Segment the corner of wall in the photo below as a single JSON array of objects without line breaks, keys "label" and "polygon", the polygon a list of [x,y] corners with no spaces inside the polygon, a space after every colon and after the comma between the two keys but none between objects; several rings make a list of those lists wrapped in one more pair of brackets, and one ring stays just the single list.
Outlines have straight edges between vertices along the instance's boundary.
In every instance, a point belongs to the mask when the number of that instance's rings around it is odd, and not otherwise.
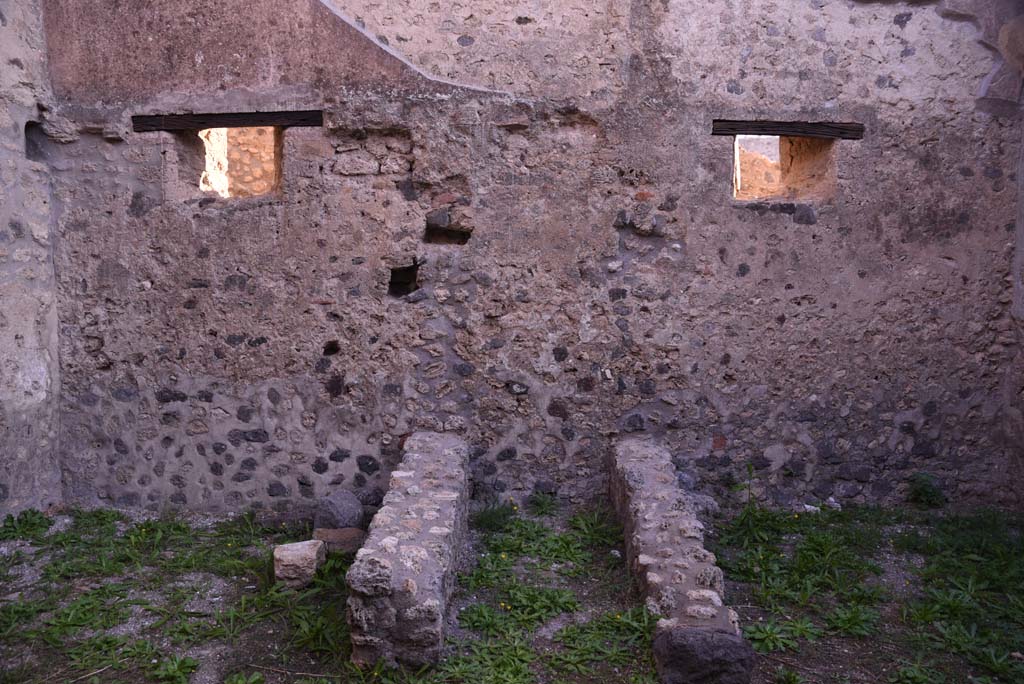
[{"label": "corner of wall", "polygon": [[34,157],[32,145],[26,140],[26,125],[38,119],[50,99],[40,8],[36,0],[27,0],[6,5],[0,27],[0,197],[4,197],[0,207],[0,515],[30,508],[44,508],[61,502],[61,476],[56,454],[58,377],[56,296],[51,244],[51,206],[49,169]]}]

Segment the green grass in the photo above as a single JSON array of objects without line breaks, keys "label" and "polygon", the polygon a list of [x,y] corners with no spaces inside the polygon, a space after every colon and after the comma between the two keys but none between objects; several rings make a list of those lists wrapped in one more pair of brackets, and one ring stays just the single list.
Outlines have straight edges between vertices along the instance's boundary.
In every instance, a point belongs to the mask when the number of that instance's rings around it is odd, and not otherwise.
[{"label": "green grass", "polygon": [[787,667],[781,667],[776,671],[772,680],[774,684],[805,684],[807,680],[797,672]]},{"label": "green grass", "polygon": [[[641,608],[605,614],[591,620],[561,628],[553,638],[553,648],[542,657],[529,648],[526,636],[559,615],[571,615],[580,608],[580,602],[571,590],[543,585],[559,577],[587,578],[618,599],[630,587],[621,585],[622,573],[608,573],[607,561],[597,562],[598,557],[614,559],[610,551],[622,547],[622,529],[606,511],[592,510],[579,512],[567,519],[568,531],[558,532],[541,520],[557,512],[556,500],[533,496],[526,507],[533,518],[526,517],[514,506],[485,509],[473,525],[482,532],[483,552],[474,570],[459,577],[459,585],[468,592],[485,591],[486,600],[466,606],[458,616],[460,626],[479,635],[463,645],[463,654],[447,661],[428,678],[415,681],[446,682],[476,682],[512,684],[536,681],[534,673],[548,672],[553,681],[562,681],[567,676],[592,676],[602,668],[623,667],[630,672],[628,681],[621,672],[608,680],[647,684],[655,681],[650,645],[656,618]],[[616,562],[621,571],[621,551]]]},{"label": "green grass", "polygon": [[44,621],[42,628],[28,634],[28,638],[39,638],[52,646],[59,647],[69,637],[74,636],[84,630],[109,629],[128,619],[131,602],[125,598],[129,587],[119,584],[110,584],[88,591],[56,611]]},{"label": "green grass", "polygon": [[467,643],[462,652],[444,661],[432,678],[424,680],[442,683],[507,684],[531,684],[535,683],[534,664],[539,658],[525,636],[515,635],[497,639],[486,639]]},{"label": "green grass", "polygon": [[8,514],[5,518],[3,524],[0,528],[0,541],[21,540],[36,542],[44,537],[52,524],[51,520],[42,513],[36,510],[26,510],[21,512],[16,516]]},{"label": "green grass", "polygon": [[534,515],[542,517],[548,517],[554,515],[558,509],[558,500],[556,496],[539,492],[534,492],[527,500],[527,509]]},{"label": "green grass", "polygon": [[[719,560],[723,569],[731,578],[752,583],[759,601],[775,610],[788,606],[808,606],[825,598],[864,606],[876,603],[882,598],[881,589],[870,582],[881,570],[870,558],[882,543],[880,527],[883,518],[870,514],[846,512],[825,512],[811,516],[777,512],[748,505],[723,531],[719,542],[727,549]],[[785,551],[782,544],[787,536],[796,538],[787,542]]]},{"label": "green grass", "polygon": [[518,507],[511,503],[491,505],[470,515],[470,527],[486,533],[504,532],[516,517]]},{"label": "green grass", "polygon": [[889,680],[890,684],[944,684],[947,682],[945,675],[919,662],[912,663],[905,661],[899,665],[897,670]]},{"label": "green grass", "polygon": [[459,613],[459,624],[465,628],[476,631],[486,636],[493,637],[510,635],[522,629],[530,629],[540,625],[561,614],[574,612],[579,609],[579,602],[570,590],[545,587],[528,586],[514,579],[500,594],[496,606],[485,604],[473,604]]},{"label": "green grass", "polygon": [[237,673],[230,675],[224,680],[224,684],[265,684],[265,678],[263,674],[258,672],[257,672],[247,674],[243,673]]},{"label": "green grass", "polygon": [[641,606],[625,612],[604,614],[586,623],[567,626],[559,631],[554,638],[563,648],[549,657],[550,666],[556,671],[580,674],[591,674],[599,664],[622,665],[637,663],[641,669],[651,669],[651,642],[657,619]]},{"label": "green grass", "polygon": [[991,511],[967,516],[943,516],[935,518],[896,539],[894,544],[899,550],[922,555],[926,561],[920,573],[923,589],[919,598],[903,608],[903,620],[922,637],[920,641],[935,651],[957,653],[982,672],[1011,681],[1024,681],[1024,664],[1010,656],[1024,640],[1024,520]]},{"label": "green grass", "polygon": [[[0,638],[28,649],[53,649],[66,672],[132,670],[131,681],[186,682],[198,663],[173,653],[159,653],[152,644],[163,637],[175,648],[212,640],[235,641],[257,624],[273,624],[293,653],[316,654],[336,665],[345,661],[349,638],[344,617],[344,575],[350,559],[331,555],[309,589],[297,593],[274,583],[270,553],[273,544],[309,536],[306,527],[267,527],[250,514],[228,520],[209,530],[196,530],[183,520],[172,516],[131,523],[115,510],[71,511],[71,523],[64,531],[50,533],[51,520],[34,510],[6,520],[3,530],[4,538],[29,539],[38,550],[6,559],[0,581],[15,567],[45,553],[40,581],[19,600],[0,604]],[[188,610],[189,601],[203,594],[195,587],[175,585],[173,578],[192,572],[213,573],[247,588],[212,613]],[[127,620],[134,607],[157,618],[142,629],[146,638],[126,638],[106,633]],[[0,672],[0,681],[26,681],[22,672]],[[131,598],[141,592],[159,593],[163,597],[151,603]]]},{"label": "green grass", "polygon": [[932,475],[928,473],[915,473],[909,479],[907,501],[923,508],[933,509],[939,508],[945,504],[946,498],[939,486],[938,480]]},{"label": "green grass", "polygon": [[768,620],[762,623],[756,623],[748,625],[743,628],[744,635],[758,653],[768,653],[776,651],[796,650],[798,646],[798,641],[786,625],[778,623],[774,620]]},{"label": "green grass", "polygon": [[[101,682],[187,683],[201,664],[184,654],[195,645],[208,643],[243,644],[253,629],[272,634],[284,670],[294,658],[308,659],[329,676],[323,682],[377,682],[381,684],[528,684],[543,670],[558,676],[621,664],[629,670],[629,684],[649,684],[654,681],[648,646],[655,619],[640,609],[607,615],[559,629],[553,653],[538,654],[527,635],[556,618],[570,619],[582,605],[574,591],[565,587],[566,577],[585,577],[621,601],[621,576],[612,577],[594,557],[621,544],[621,531],[609,516],[591,510],[571,517],[566,531],[557,531],[541,520],[559,512],[555,499],[533,501],[524,512],[512,504],[491,507],[474,516],[474,527],[482,533],[482,553],[476,567],[459,581],[466,591],[484,591],[485,599],[463,610],[458,620],[474,637],[454,646],[454,655],[435,668],[419,672],[381,668],[354,670],[347,662],[350,645],[345,610],[345,575],[352,558],[331,554],[309,588],[296,592],[274,582],[269,550],[274,544],[308,536],[309,529],[266,525],[251,515],[236,517],[209,529],[194,529],[184,519],[168,516],[134,523],[112,510],[73,511],[68,528],[52,533],[49,518],[31,513],[8,520],[4,529],[12,538],[31,540],[34,549],[5,561],[0,580],[22,563],[45,557],[41,580],[18,601],[0,604],[0,636],[35,653],[49,667],[45,676],[90,682],[97,671]],[[232,588],[219,604],[201,600],[205,591],[199,580],[184,582],[181,577],[194,572],[218,575]],[[261,684],[265,675],[239,666],[225,681],[235,684]],[[0,682],[38,680],[40,671],[0,669]],[[134,615],[145,616],[141,627],[129,637],[110,632]]]},{"label": "green grass", "polygon": [[[976,673],[976,682],[992,676],[1006,682],[1024,682],[1024,664],[1012,655],[1024,641],[1024,518],[994,511],[965,515],[925,513],[920,510],[888,510],[857,508],[800,515],[767,509],[752,502],[722,528],[716,541],[720,564],[730,578],[747,584],[756,603],[770,618],[745,625],[744,633],[759,652],[794,651],[822,637],[866,640],[883,637],[901,644],[912,657],[900,664],[892,681],[898,684],[956,680],[949,658],[959,658],[961,667]],[[880,582],[881,569],[876,559],[890,545],[895,552],[923,558],[923,566],[916,573],[916,588],[901,592],[910,598],[896,600]],[[936,492],[922,486],[910,491],[920,509],[942,505]],[[881,608],[894,603],[902,618],[899,624],[882,627]],[[937,658],[936,665],[924,666],[916,656],[929,650]]]},{"label": "green grass", "polygon": [[602,510],[590,510],[573,515],[569,521],[569,525],[575,533],[581,545],[588,548],[608,548],[621,546],[623,542],[621,526],[614,519],[609,512]]}]

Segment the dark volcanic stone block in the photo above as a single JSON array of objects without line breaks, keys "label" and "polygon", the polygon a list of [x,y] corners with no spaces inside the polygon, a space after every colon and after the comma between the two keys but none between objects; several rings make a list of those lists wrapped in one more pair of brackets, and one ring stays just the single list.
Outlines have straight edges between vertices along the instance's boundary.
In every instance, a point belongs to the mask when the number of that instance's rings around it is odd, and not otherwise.
[{"label": "dark volcanic stone block", "polygon": [[749,684],[754,663],[753,647],[740,636],[726,632],[698,628],[676,627],[660,631],[654,639],[653,650],[660,681],[664,684]]}]

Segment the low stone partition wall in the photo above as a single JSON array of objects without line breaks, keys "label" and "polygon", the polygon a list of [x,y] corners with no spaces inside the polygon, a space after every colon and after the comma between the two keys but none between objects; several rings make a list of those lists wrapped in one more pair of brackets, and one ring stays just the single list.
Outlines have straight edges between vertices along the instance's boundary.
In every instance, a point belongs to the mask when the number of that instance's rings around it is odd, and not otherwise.
[{"label": "low stone partition wall", "polygon": [[389,489],[369,528],[369,533],[346,577],[349,588],[348,613],[355,664],[370,666],[382,661],[392,666],[399,664],[418,666],[437,662],[443,645],[445,613],[456,581],[456,555],[467,537],[469,486],[467,473],[469,449],[460,438],[447,434],[418,432],[407,439],[402,463],[391,474]]},{"label": "low stone partition wall", "polygon": [[675,467],[668,450],[647,440],[630,438],[618,441],[609,459],[610,494],[617,514],[624,527],[628,565],[637,581],[649,611],[660,616],[654,641],[654,653],[660,680],[666,684],[748,684],[755,656],[751,647],[740,635],[736,613],[723,604],[724,585],[722,571],[715,565],[716,559],[703,545],[703,525],[698,518],[696,498],[680,488]]}]

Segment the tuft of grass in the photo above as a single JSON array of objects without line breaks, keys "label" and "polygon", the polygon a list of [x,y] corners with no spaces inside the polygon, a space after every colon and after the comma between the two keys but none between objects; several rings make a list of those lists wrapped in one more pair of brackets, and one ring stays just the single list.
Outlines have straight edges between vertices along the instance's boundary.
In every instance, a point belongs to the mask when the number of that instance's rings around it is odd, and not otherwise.
[{"label": "tuft of grass", "polygon": [[0,541],[17,540],[24,540],[32,542],[39,542],[45,537],[52,524],[52,520],[40,511],[32,509],[22,511],[16,516],[8,514],[0,528]]},{"label": "tuft of grass", "polygon": [[906,661],[902,661],[895,673],[888,680],[890,684],[945,684],[947,678],[942,674],[932,669],[918,661],[913,663]]},{"label": "tuft of grass", "polygon": [[499,606],[508,613],[512,621],[518,626],[526,628],[542,624],[559,614],[574,612],[579,609],[579,602],[571,590],[529,586],[513,580],[505,589]]},{"label": "tuft of grass", "polygon": [[780,667],[775,673],[773,679],[773,684],[805,684],[807,680],[797,672],[787,667]]},{"label": "tuft of grass", "polygon": [[1024,664],[1010,656],[1024,639],[1024,519],[993,511],[982,511],[971,515],[962,516],[950,515],[936,517],[895,539],[893,544],[898,550],[923,556],[926,563],[920,573],[924,588],[918,599],[903,609],[903,620],[915,630],[920,642],[937,652],[955,653],[979,670],[1009,681],[1024,680]]},{"label": "tuft of grass", "polygon": [[269,608],[270,612],[280,608],[284,610],[291,630],[290,646],[298,650],[330,656],[344,656],[349,650],[349,629],[345,613],[345,599],[346,593],[345,574],[352,561],[350,556],[339,554],[330,554],[324,564],[318,569],[311,587],[291,599],[287,590],[278,594],[277,605]]},{"label": "tuft of grass", "polygon": [[482,588],[496,587],[508,581],[512,575],[511,571],[515,561],[515,557],[503,552],[497,553],[487,553],[481,556],[476,567],[469,574],[460,574],[459,579],[460,583],[467,589],[472,591]]},{"label": "tuft of grass", "polygon": [[530,557],[543,568],[548,568],[555,564],[570,565],[577,569],[590,561],[591,557],[575,534],[556,533],[539,522],[523,519],[515,519],[508,526],[504,532],[490,536],[484,541],[489,552],[501,558],[501,553],[508,557]]},{"label": "tuft of grass", "polygon": [[777,651],[796,650],[798,645],[797,641],[787,627],[772,620],[745,626],[743,630],[744,636],[748,639],[755,650],[760,653],[769,653]]},{"label": "tuft of grass", "polygon": [[618,546],[622,544],[622,528],[609,512],[601,510],[596,510],[573,515],[569,521],[569,525],[574,531],[582,546],[589,548],[602,548]]},{"label": "tuft of grass", "polygon": [[558,510],[558,501],[556,496],[540,492],[534,492],[527,500],[527,507],[530,513],[534,515],[545,517],[553,515]]},{"label": "tuft of grass", "polygon": [[813,621],[805,617],[799,617],[790,620],[784,623],[784,627],[793,638],[805,640],[809,642],[814,642],[824,634],[823,630],[816,626]]},{"label": "tuft of grass", "polygon": [[53,594],[44,599],[11,602],[0,604],[0,639],[26,638],[32,635],[24,631],[34,621],[37,616],[52,610],[57,607],[57,598]]},{"label": "tuft of grass", "polygon": [[475,631],[489,637],[495,637],[510,633],[516,629],[507,615],[486,604],[473,604],[459,612],[458,621],[463,628]]},{"label": "tuft of grass", "polygon": [[946,498],[939,485],[937,478],[928,473],[920,472],[910,476],[908,483],[908,487],[907,501],[923,508],[933,509],[942,507],[946,503]]},{"label": "tuft of grass", "polygon": [[485,533],[497,533],[507,531],[517,516],[517,507],[511,503],[490,505],[470,516],[470,526]]},{"label": "tuft of grass", "polygon": [[115,670],[134,668],[150,668],[153,662],[159,660],[159,652],[153,644],[144,640],[134,640],[121,636],[100,635],[85,640],[68,649],[67,654],[78,669],[89,671],[106,667]]},{"label": "tuft of grass", "polygon": [[441,682],[472,682],[476,684],[531,684],[535,683],[534,666],[537,656],[527,639],[522,634],[500,639],[489,639],[467,643],[466,651],[445,660],[437,670],[437,679]]},{"label": "tuft of grass", "polygon": [[601,664],[622,665],[633,663],[638,665],[643,674],[649,674],[653,671],[650,648],[657,617],[649,613],[641,606],[625,612],[606,613],[586,623],[571,625],[561,629],[553,639],[562,646],[561,650],[551,654],[548,660],[551,667],[560,672],[587,675],[593,673],[595,667]]},{"label": "tuft of grass", "polygon": [[727,547],[718,557],[723,570],[731,577],[754,584],[756,597],[767,607],[774,610],[795,606],[807,607],[824,599],[862,605],[876,604],[883,596],[881,589],[869,582],[870,578],[880,573],[880,568],[870,560],[881,546],[883,528],[889,517],[872,510],[829,511],[811,515],[790,514],[766,509],[750,503],[723,529],[719,541]]},{"label": "tuft of grass", "polygon": [[188,684],[190,675],[198,668],[199,664],[196,660],[190,657],[186,657],[170,656],[159,663],[152,673],[155,679],[166,684]]},{"label": "tuft of grass", "polygon": [[128,618],[131,602],[124,598],[129,588],[120,584],[110,584],[87,592],[56,611],[44,621],[44,627],[34,634],[53,647],[60,647],[65,638],[75,635],[85,629],[108,629],[119,624]]},{"label": "tuft of grass", "polygon": [[838,606],[825,617],[826,623],[830,628],[846,636],[859,637],[870,636],[876,632],[879,615],[877,611],[861,605]]},{"label": "tuft of grass", "polygon": [[229,676],[224,680],[224,684],[265,684],[265,678],[263,674],[258,672],[248,674],[240,673],[236,673]]},{"label": "tuft of grass", "polygon": [[[891,539],[895,551],[922,557],[924,566],[917,572],[922,585],[900,609],[906,631],[902,635],[920,651],[959,657],[962,666],[974,673],[972,681],[1024,681],[1024,662],[1014,655],[1024,641],[1024,523],[1024,517],[988,510],[969,515],[928,514],[912,509],[890,511],[856,507],[807,515],[764,509],[751,499],[744,509],[722,528],[717,540],[718,561],[729,576],[749,584],[758,606],[780,614],[801,616],[782,623],[772,620],[747,627],[745,631],[758,650],[765,652],[794,648],[798,640],[812,641],[822,634],[810,617],[819,615],[835,637],[867,638],[878,634],[880,616],[876,606],[891,599],[875,579],[881,570],[873,560],[886,543],[886,535],[896,523],[904,530]],[[949,676],[945,664],[932,667],[905,661],[891,680],[897,684],[939,683]],[[915,502],[921,507],[938,506],[945,502],[941,494],[922,486],[916,488]],[[931,482],[926,478],[917,478],[919,484]]]},{"label": "tuft of grass", "polygon": [[579,609],[579,603],[575,595],[569,590],[525,585],[516,580],[512,580],[499,595],[496,608],[485,604],[474,604],[461,611],[458,618],[461,626],[491,637],[511,634],[519,630],[535,627],[548,621],[559,614],[574,612]]}]

